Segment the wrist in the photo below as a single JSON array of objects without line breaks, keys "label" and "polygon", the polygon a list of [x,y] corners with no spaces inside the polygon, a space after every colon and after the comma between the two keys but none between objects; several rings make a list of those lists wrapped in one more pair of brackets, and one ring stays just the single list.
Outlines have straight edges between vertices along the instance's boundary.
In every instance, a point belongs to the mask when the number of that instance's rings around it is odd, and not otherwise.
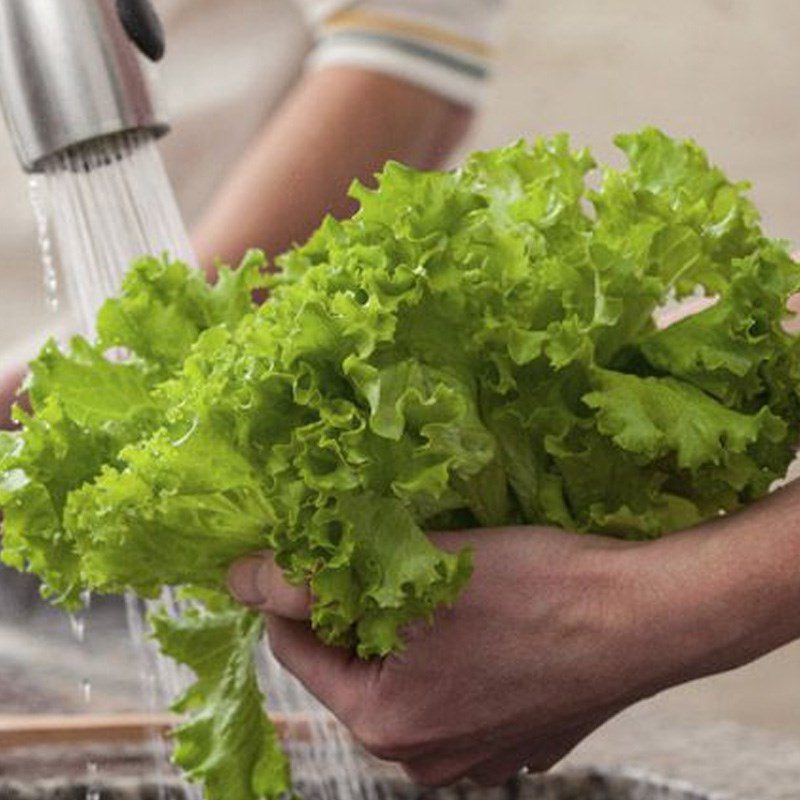
[{"label": "wrist", "polygon": [[792,610],[800,606],[800,526],[794,523],[792,495],[800,495],[799,486],[760,502],[742,512],[651,543],[633,545],[622,552],[620,588],[632,599],[628,625],[629,645],[637,654],[638,668],[646,679],[645,695],[686,681],[737,668],[800,636],[800,616]]}]

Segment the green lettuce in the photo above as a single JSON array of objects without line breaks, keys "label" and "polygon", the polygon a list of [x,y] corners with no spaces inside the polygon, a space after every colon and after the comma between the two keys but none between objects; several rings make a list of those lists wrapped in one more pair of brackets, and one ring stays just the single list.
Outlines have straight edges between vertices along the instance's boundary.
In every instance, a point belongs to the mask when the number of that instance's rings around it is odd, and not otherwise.
[{"label": "green lettuce", "polygon": [[288,761],[280,746],[276,730],[263,711],[263,699],[259,688],[253,652],[262,637],[263,623],[258,616],[233,606],[231,601],[218,593],[196,592],[184,593],[183,600],[188,606],[177,620],[164,611],[150,615],[150,620],[163,654],[191,668],[198,680],[172,705],[175,711],[192,715],[188,721],[177,727],[174,733],[176,744],[173,759],[189,780],[204,783],[208,797],[267,797],[289,785]]},{"label": "green lettuce", "polygon": [[[361,209],[348,221],[326,220],[309,241],[278,258],[279,273],[267,276],[263,256],[254,252],[210,288],[198,273],[167,257],[134,263],[119,297],[108,301],[99,314],[97,342],[76,339],[65,353],[50,342],[31,368],[32,414],[16,411],[22,430],[0,437],[0,503],[5,515],[4,561],[40,575],[46,595],[70,608],[84,589],[156,597],[164,586],[185,587],[193,597],[183,618],[156,615],[152,628],[165,653],[192,668],[198,681],[175,706],[191,716],[176,734],[176,761],[216,800],[275,798],[289,789],[288,770],[266,717],[251,658],[261,622],[223,600],[225,574],[232,560],[249,552],[271,550],[291,582],[309,582],[314,599],[311,623],[322,640],[371,658],[399,651],[405,625],[453,602],[471,575],[470,552],[442,553],[425,534],[432,529],[539,523],[629,538],[651,538],[734,510],[766,493],[791,463],[800,417],[800,344],[785,328],[787,298],[800,288],[800,270],[783,243],[765,237],[743,183],[731,183],[697,146],[648,129],[615,140],[630,161],[626,170],[604,169],[599,189],[588,188],[595,161],[560,136],[473,155],[455,172],[419,172],[391,162],[378,177],[377,188],[352,187]],[[715,299],[709,307],[661,330],[654,319],[665,303],[699,292]],[[259,308],[250,293],[265,287],[272,297]]]}]

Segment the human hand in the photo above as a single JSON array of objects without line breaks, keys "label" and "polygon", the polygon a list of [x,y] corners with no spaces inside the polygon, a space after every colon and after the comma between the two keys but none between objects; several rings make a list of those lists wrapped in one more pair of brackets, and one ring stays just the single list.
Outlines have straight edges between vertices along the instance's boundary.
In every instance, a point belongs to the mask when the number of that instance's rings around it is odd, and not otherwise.
[{"label": "human hand", "polygon": [[453,608],[438,611],[433,627],[420,622],[407,632],[405,652],[382,660],[360,661],[344,650],[322,645],[308,623],[310,597],[306,589],[288,585],[271,558],[249,557],[231,571],[231,586],[237,598],[266,613],[270,643],[277,658],[323,701],[373,755],[401,763],[413,781],[438,786],[466,776],[484,784],[498,784],[524,766],[539,772],[555,764],[587,735],[622,708],[683,676],[682,666],[662,637],[666,617],[660,610],[661,593],[641,581],[637,553],[645,548],[609,539],[538,528],[509,528],[433,535],[438,545],[454,551],[468,544],[474,548],[475,570],[468,587]]}]

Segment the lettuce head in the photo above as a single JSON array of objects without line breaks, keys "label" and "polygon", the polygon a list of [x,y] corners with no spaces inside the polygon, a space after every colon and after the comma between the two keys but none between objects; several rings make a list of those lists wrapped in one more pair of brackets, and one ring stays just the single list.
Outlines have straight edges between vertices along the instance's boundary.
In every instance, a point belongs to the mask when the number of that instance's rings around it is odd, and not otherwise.
[{"label": "lettuce head", "polygon": [[[531,523],[630,538],[651,538],[734,510],[766,493],[792,461],[800,414],[800,344],[785,328],[787,298],[800,288],[800,270],[783,243],[766,238],[743,183],[731,183],[697,145],[650,129],[616,138],[629,166],[605,170],[589,189],[595,162],[586,150],[573,151],[565,135],[476,154],[453,172],[421,172],[389,162],[372,190],[356,184],[351,191],[361,209],[346,222],[328,218],[308,242],[277,259],[278,274],[266,275],[264,257],[255,251],[211,288],[198,273],[164,256],[135,262],[119,297],[109,300],[99,314],[96,342],[76,338],[65,351],[50,342],[30,367],[31,412],[16,411],[21,430],[0,436],[0,505],[4,514],[4,561],[42,577],[44,595],[69,609],[84,590],[156,597],[164,586],[182,587],[193,598],[183,619],[157,614],[152,625],[165,653],[192,667],[198,681],[176,704],[190,718],[177,732],[176,760],[213,800],[276,798],[290,787],[287,765],[263,706],[251,655],[262,623],[226,599],[223,578],[232,560],[249,552],[271,550],[291,581],[309,583],[314,599],[312,623],[322,641],[377,658],[402,649],[404,625],[454,601],[470,576],[470,553],[442,553],[425,534],[434,529]],[[699,292],[714,299],[705,309],[663,329],[654,320],[660,307]],[[257,307],[250,296],[256,288],[269,288],[269,301]]]}]

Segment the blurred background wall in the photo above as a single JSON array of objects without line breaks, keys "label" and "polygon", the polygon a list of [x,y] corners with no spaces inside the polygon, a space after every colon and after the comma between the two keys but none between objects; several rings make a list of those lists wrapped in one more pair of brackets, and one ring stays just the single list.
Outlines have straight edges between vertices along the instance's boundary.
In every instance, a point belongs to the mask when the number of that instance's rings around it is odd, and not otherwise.
[{"label": "blurred background wall", "polygon": [[[695,137],[731,177],[751,179],[755,198],[771,234],[800,242],[800,4],[794,0],[517,0],[510,0],[505,40],[484,113],[466,147],[492,147],[520,137],[569,130],[576,145],[589,145],[601,160],[614,159],[611,137],[617,132],[655,123],[674,135]],[[285,25],[284,81],[290,82],[300,64],[289,54],[302,44],[302,33],[285,0],[160,0],[174,34],[172,45],[173,61],[165,65],[167,89],[174,105],[190,104],[192,91],[216,91],[220,98],[219,128],[205,140],[181,139],[179,130],[166,144],[167,162],[179,179],[176,186],[190,222],[211,186],[180,167],[182,159],[217,158],[216,175],[241,146],[236,132],[254,127],[276,98],[263,89],[263,105],[251,105],[248,117],[240,117],[236,100],[258,85],[261,48],[258,32],[261,25]],[[800,735],[800,645],[793,645],[743,670],[666,693],[652,703],[686,716],[733,719]],[[14,157],[0,129],[0,174],[9,176],[1,191],[17,200],[0,225],[17,233],[15,247],[0,254],[0,366],[12,359],[11,350],[52,320],[46,315],[24,177],[11,167]],[[202,46],[192,32],[199,19],[197,7],[215,16],[213,40]],[[231,86],[221,65],[237,63],[240,80]],[[210,152],[204,143],[215,138],[224,150]]]},{"label": "blurred background wall", "polygon": [[497,75],[473,143],[491,147],[521,136],[568,130],[576,145],[588,144],[602,161],[612,157],[611,136],[646,125],[658,125],[673,135],[695,137],[732,178],[746,178],[753,183],[753,194],[771,234],[800,241],[800,4],[794,0],[516,0],[511,0]]}]

